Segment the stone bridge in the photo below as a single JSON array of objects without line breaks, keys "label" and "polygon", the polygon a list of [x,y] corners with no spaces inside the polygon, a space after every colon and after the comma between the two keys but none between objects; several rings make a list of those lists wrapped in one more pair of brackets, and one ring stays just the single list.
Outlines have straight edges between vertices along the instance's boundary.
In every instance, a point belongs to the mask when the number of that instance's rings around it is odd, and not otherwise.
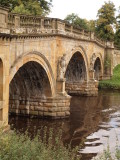
[{"label": "stone bridge", "polygon": [[20,15],[9,13],[8,9],[0,7],[0,12],[0,122],[8,124],[8,113],[13,114],[24,115],[41,116],[57,118],[68,117],[70,113],[70,95],[74,94],[77,95],[81,95],[92,96],[97,95],[98,89],[98,80],[112,77],[113,63],[114,47],[112,42],[105,42],[97,38],[94,33],[85,31],[71,25],[62,20],[58,19],[44,17]]}]

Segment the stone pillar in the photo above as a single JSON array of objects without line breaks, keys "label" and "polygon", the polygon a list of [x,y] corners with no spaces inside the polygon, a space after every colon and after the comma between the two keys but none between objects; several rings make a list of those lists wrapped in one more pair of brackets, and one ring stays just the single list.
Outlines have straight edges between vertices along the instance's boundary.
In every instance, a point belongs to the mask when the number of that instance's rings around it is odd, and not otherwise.
[{"label": "stone pillar", "polygon": [[1,7],[0,8],[0,28],[5,28],[3,29],[7,28],[8,20],[8,12],[9,10],[5,8]]},{"label": "stone pillar", "polygon": [[56,91],[57,89],[57,94],[62,95],[64,95],[66,93],[65,90],[65,83],[66,79],[64,78],[62,79],[57,80]]},{"label": "stone pillar", "polygon": [[41,19],[41,29],[44,29],[44,19]]},{"label": "stone pillar", "polygon": [[8,28],[8,12],[9,10],[5,8],[1,7],[0,8],[0,33],[8,33],[9,35],[10,31]]},{"label": "stone pillar", "polygon": [[112,42],[106,42],[106,45],[104,57],[104,74],[103,79],[110,79],[113,74],[113,58],[114,50],[114,46]]},{"label": "stone pillar", "polygon": [[89,80],[92,81],[94,80],[94,76],[95,72],[93,68],[92,70],[89,71]]},{"label": "stone pillar", "polygon": [[20,26],[20,17],[19,16],[15,16],[15,28],[19,28]]},{"label": "stone pillar", "polygon": [[64,34],[65,30],[65,23],[60,20],[57,20],[57,29],[58,33],[60,33]]}]

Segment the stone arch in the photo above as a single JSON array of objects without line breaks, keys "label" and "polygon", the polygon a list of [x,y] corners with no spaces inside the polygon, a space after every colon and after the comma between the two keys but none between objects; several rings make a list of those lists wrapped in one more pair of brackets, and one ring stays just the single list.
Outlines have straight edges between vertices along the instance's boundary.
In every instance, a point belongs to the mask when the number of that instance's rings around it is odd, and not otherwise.
[{"label": "stone arch", "polygon": [[103,73],[103,64],[102,57],[100,53],[95,54],[96,58],[95,56],[94,66],[95,74],[95,79],[99,80],[102,79]]},{"label": "stone arch", "polygon": [[45,56],[38,52],[32,52],[25,54],[21,57],[18,58],[14,63],[10,69],[10,76],[9,85],[11,81],[19,69],[24,65],[29,62],[35,62],[41,65],[42,67],[45,71],[48,77],[50,84],[52,94],[53,98],[55,94],[55,80],[53,74],[52,69],[48,61],[45,57]]},{"label": "stone arch", "polygon": [[70,63],[70,62],[76,53],[77,53],[79,56],[80,54],[83,59],[85,65],[86,73],[86,80],[88,80],[88,59],[85,51],[83,47],[82,46],[78,46],[78,47],[72,49],[71,53],[69,54],[67,54],[67,56],[66,65],[67,63],[66,68],[65,75],[67,70],[67,69]]},{"label": "stone arch", "polygon": [[3,108],[2,110],[3,105],[2,107],[3,97],[3,62],[1,58],[0,59],[0,121],[2,121],[3,117],[2,113],[3,115]]}]

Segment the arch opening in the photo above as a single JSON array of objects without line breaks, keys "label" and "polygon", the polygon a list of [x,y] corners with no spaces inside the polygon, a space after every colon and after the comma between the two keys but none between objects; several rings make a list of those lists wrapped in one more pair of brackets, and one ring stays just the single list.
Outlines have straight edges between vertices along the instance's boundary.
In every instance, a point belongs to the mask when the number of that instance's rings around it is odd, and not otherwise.
[{"label": "arch opening", "polygon": [[[14,76],[10,83],[9,90],[9,100],[10,98],[9,105],[9,111],[11,114],[14,110],[22,108],[20,109],[22,110],[15,111],[16,112],[22,112],[28,109],[29,111],[30,106],[34,107],[34,105],[39,105],[41,99],[45,99],[49,97],[52,97],[52,93],[50,84],[47,73],[46,72],[42,66],[37,62],[33,61],[30,61],[26,63],[21,67],[20,67],[16,74]],[[23,108],[23,110],[21,109]]]},{"label": "arch opening", "polygon": [[102,73],[100,72],[102,72],[100,59],[101,58],[97,57],[94,64],[94,72],[95,70],[94,76],[95,80],[100,80],[102,75]]},{"label": "arch opening", "polygon": [[84,59],[81,53],[80,52],[76,52],[72,57],[67,67],[65,74],[66,82],[80,82],[86,80],[87,78],[86,68]]},{"label": "arch opening", "polygon": [[68,94],[73,95],[81,95],[86,94],[85,91],[85,89],[87,85],[87,71],[84,57],[83,56],[80,52],[76,52],[72,57],[70,60],[66,70],[65,75],[66,81],[65,88]]},{"label": "arch opening", "polygon": [[0,121],[2,121],[3,117],[2,115],[3,111],[2,107],[3,95],[3,63],[1,59],[0,60]]}]

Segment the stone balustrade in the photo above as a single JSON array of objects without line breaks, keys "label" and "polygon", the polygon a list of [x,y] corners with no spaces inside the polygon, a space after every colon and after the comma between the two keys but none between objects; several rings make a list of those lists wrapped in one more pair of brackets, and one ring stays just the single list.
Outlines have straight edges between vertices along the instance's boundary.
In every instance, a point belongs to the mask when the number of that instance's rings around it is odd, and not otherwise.
[{"label": "stone balustrade", "polygon": [[10,13],[8,9],[1,7],[0,8],[0,18],[2,23],[0,23],[0,33],[11,34],[24,35],[35,34],[39,35],[48,34],[61,34],[65,36],[73,37],[74,38],[87,40],[92,41],[94,41],[101,45],[107,47],[105,46],[112,47],[113,45],[112,43],[112,45],[107,42],[101,40],[96,37],[93,32],[86,31],[76,26],[74,26],[67,22],[56,18],[51,18],[38,16],[26,15]]}]

